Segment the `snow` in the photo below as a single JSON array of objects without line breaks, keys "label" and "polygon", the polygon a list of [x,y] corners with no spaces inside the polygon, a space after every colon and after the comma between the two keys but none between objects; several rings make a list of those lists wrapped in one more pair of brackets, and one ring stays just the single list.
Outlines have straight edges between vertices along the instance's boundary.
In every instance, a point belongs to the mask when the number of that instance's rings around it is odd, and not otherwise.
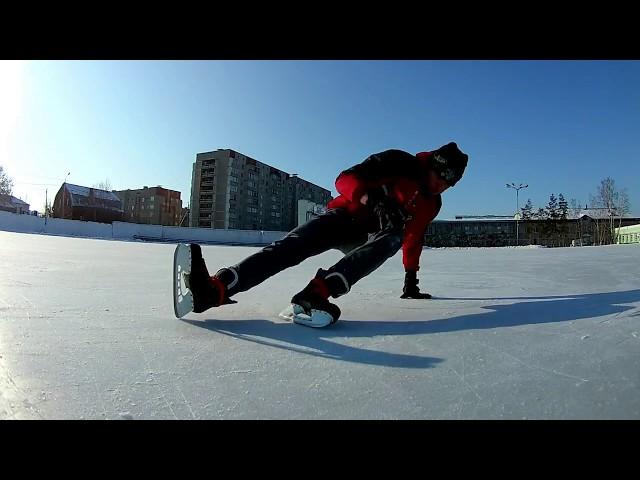
[{"label": "snow", "polygon": [[[640,245],[567,248],[512,248],[424,249],[421,259],[420,287],[434,295],[434,300],[400,300],[403,275],[400,253],[353,287],[349,294],[336,300],[344,315],[336,325],[319,330],[295,325],[277,317],[292,295],[306,284],[318,268],[332,265],[342,254],[334,251],[314,257],[233,298],[240,302],[177,320],[172,311],[171,273],[174,244],[131,242],[0,232],[0,419],[524,419],[639,419],[640,409]],[[234,263],[258,250],[257,246],[202,246],[210,271]]]}]

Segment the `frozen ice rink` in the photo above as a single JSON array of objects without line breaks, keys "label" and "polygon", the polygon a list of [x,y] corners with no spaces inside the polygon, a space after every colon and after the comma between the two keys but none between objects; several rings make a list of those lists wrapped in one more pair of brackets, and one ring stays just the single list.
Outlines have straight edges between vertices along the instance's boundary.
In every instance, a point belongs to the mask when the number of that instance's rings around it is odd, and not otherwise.
[{"label": "frozen ice rink", "polygon": [[[344,313],[336,326],[313,330],[278,318],[292,295],[304,286],[320,266],[331,266],[342,254],[329,251],[234,297],[240,303],[176,319],[172,307],[172,261],[175,244],[113,241],[0,232],[0,419],[640,419],[640,245],[569,248],[424,249],[421,259],[420,287],[436,297],[432,300],[400,300],[403,275],[400,253],[336,301]],[[203,246],[203,253],[211,272],[236,262],[259,249],[253,247]]]}]

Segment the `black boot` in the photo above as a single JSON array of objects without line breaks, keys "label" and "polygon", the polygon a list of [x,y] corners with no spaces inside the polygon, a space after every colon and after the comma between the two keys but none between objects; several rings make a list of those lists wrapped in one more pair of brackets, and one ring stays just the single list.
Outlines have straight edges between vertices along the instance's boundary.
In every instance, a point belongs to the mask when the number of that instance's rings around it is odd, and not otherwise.
[{"label": "black boot", "polygon": [[432,298],[430,294],[420,292],[418,285],[419,281],[417,278],[417,271],[407,271],[405,274],[405,279],[402,296],[399,298],[406,299],[430,299]]},{"label": "black boot", "polygon": [[312,322],[304,322],[310,326],[326,326],[324,325],[314,325],[313,318],[314,311],[327,313],[331,318],[330,324],[334,323],[339,319],[341,312],[338,306],[329,302],[328,298],[332,295],[331,286],[325,279],[327,272],[321,269],[319,269],[316,275],[304,289],[293,296],[291,302],[294,307],[298,306],[303,310],[305,314],[312,318]]},{"label": "black boot", "polygon": [[210,276],[201,252],[201,247],[197,244],[190,244],[191,256],[191,271],[185,282],[192,293],[195,313],[202,313],[210,308],[229,303],[237,303],[228,298],[226,285],[221,279],[216,276]]}]

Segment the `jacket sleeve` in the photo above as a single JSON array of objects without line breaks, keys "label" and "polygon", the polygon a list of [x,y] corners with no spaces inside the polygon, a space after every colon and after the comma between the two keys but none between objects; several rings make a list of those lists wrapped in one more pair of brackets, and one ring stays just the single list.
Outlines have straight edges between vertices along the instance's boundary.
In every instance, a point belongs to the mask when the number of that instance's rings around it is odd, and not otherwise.
[{"label": "jacket sleeve", "polygon": [[424,241],[424,236],[428,226],[435,219],[441,208],[442,204],[441,195],[431,197],[425,198],[421,196],[417,204],[417,212],[414,217],[408,221],[405,226],[403,242],[402,248],[403,252],[403,264],[406,271],[419,271],[419,261]]},{"label": "jacket sleeve", "polygon": [[415,156],[409,153],[399,150],[387,150],[372,155],[359,164],[341,172],[336,181],[335,185],[338,192],[352,202],[358,202],[366,192],[385,183],[394,177],[401,176],[406,176],[410,178],[414,175],[417,164]]}]

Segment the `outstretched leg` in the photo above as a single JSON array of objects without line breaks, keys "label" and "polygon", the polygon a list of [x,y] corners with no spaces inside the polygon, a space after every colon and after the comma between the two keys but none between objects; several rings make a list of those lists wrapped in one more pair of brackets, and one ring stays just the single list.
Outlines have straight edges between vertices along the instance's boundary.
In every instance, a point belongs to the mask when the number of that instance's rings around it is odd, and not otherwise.
[{"label": "outstretched leg", "polygon": [[275,242],[237,264],[220,270],[214,275],[226,285],[228,297],[240,292],[246,291],[285,269],[298,264],[308,258],[345,244],[362,243],[366,241],[366,228],[343,210],[330,210],[325,213],[294,229],[282,239]]}]

